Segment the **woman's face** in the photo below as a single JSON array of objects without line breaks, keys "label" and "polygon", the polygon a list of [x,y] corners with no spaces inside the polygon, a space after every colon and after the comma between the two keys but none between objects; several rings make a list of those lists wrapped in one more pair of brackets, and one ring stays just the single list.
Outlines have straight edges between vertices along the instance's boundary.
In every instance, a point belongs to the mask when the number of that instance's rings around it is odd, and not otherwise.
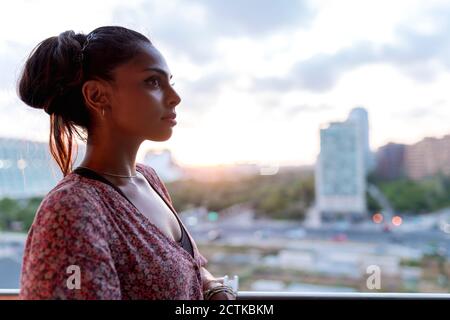
[{"label": "woman's face", "polygon": [[112,130],[117,130],[124,135],[145,140],[160,141],[165,141],[171,137],[173,128],[176,124],[174,119],[168,121],[167,117],[173,118],[175,114],[175,107],[180,103],[181,99],[171,85],[171,74],[164,58],[156,48],[149,44],[141,44],[142,50],[135,58],[125,64],[121,65],[114,70],[114,75],[115,79],[113,88],[111,104]]}]

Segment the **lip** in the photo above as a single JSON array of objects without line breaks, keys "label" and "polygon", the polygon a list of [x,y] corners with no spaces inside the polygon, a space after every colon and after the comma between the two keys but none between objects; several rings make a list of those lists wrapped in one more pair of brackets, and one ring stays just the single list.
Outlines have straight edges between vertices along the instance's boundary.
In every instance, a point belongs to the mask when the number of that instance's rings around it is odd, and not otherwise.
[{"label": "lip", "polygon": [[175,121],[176,117],[176,113],[172,113],[162,118],[162,120],[169,122],[173,126],[177,124],[176,119]]},{"label": "lip", "polygon": [[175,119],[169,118],[164,118],[161,120],[163,120],[169,123],[174,126],[175,124],[176,126],[177,122]]},{"label": "lip", "polygon": [[176,117],[176,113],[172,113],[162,118],[163,120],[168,119],[175,119]]}]

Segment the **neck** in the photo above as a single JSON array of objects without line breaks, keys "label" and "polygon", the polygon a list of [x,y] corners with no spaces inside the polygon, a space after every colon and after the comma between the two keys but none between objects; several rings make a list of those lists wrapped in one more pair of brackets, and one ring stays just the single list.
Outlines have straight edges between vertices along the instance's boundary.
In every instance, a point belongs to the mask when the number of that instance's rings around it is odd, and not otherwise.
[{"label": "neck", "polygon": [[130,141],[130,139],[122,139],[116,136],[106,139],[102,139],[101,143],[97,140],[93,138],[88,138],[86,152],[84,159],[80,164],[80,166],[84,166],[99,172],[104,172],[129,176],[136,175],[136,156],[139,148],[142,141]]}]

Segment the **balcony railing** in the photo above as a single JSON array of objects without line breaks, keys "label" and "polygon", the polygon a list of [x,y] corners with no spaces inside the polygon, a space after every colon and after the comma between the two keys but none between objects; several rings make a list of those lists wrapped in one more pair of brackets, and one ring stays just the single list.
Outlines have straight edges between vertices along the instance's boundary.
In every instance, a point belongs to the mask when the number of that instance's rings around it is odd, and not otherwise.
[{"label": "balcony railing", "polygon": [[0,300],[14,300],[18,299],[19,291],[19,289],[0,289]]},{"label": "balcony railing", "polygon": [[375,300],[379,299],[398,300],[405,300],[425,299],[438,300],[450,300],[450,293],[375,293],[371,293],[363,292],[359,293],[351,292],[353,293],[321,292],[276,292],[254,291],[238,291],[238,300],[284,300],[307,299],[319,299],[317,300],[336,299],[354,300],[365,299],[371,299]]},{"label": "balcony railing", "polygon": [[[319,300],[336,299],[352,300],[367,299],[375,300],[379,299],[394,300],[450,300],[450,293],[351,293],[319,292],[276,292],[254,291],[239,291],[237,299],[240,300],[278,300],[315,299]],[[0,300],[13,300],[18,299],[19,289],[0,289]]]}]

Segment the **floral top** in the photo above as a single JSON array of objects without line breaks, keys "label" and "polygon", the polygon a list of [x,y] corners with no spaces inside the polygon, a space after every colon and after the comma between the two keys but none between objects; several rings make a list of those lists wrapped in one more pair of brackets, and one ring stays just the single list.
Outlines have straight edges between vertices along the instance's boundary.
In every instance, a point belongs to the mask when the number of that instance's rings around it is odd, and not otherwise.
[{"label": "floral top", "polygon": [[[22,268],[20,298],[26,299],[203,299],[200,268],[208,262],[200,253],[191,236],[188,235],[194,251],[193,257],[178,243],[169,238],[163,233],[110,185],[72,172],[62,179],[46,196],[41,203],[27,238]],[[138,163],[135,169],[145,176],[150,184],[176,215],[169,194],[153,168]]]}]

